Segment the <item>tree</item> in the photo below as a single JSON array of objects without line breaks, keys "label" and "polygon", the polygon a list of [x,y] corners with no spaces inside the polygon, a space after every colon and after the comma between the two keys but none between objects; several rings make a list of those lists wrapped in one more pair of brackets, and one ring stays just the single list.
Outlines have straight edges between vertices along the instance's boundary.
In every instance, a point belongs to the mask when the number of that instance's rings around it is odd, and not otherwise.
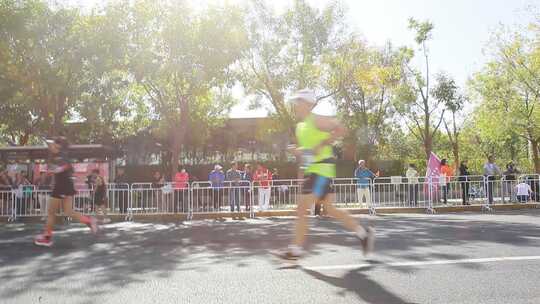
[{"label": "tree", "polygon": [[540,53],[537,46],[538,42],[522,34],[514,33],[508,36],[500,33],[493,39],[492,46],[495,52],[491,61],[487,63],[483,70],[475,75],[471,83],[471,87],[481,105],[477,108],[478,123],[484,137],[492,138],[506,134],[515,134],[528,142],[534,166],[536,172],[540,172],[540,111],[539,107],[540,93],[537,83],[536,75],[540,75]]},{"label": "tree", "polygon": [[118,143],[122,139],[149,125],[149,120],[143,116],[147,111],[141,93],[133,83],[133,78],[128,72],[128,67],[126,63],[128,55],[125,51],[129,44],[128,35],[125,28],[119,26],[124,18],[124,8],[114,4],[110,4],[101,9],[95,9],[90,13],[82,15],[79,28],[83,43],[82,47],[85,57],[82,72],[80,97],[74,103],[73,112],[84,127],[78,134],[77,138],[83,142],[102,142],[110,144],[114,141]]},{"label": "tree", "polygon": [[349,140],[359,149],[364,159],[370,160],[375,153],[377,146],[383,143],[390,128],[389,124],[394,117],[395,111],[393,104],[394,96],[399,85],[403,79],[402,66],[406,58],[389,43],[383,48],[369,47],[353,35],[333,53],[326,58],[330,77],[327,86],[327,91],[336,92],[333,99],[340,117],[350,131]]},{"label": "tree", "polygon": [[17,140],[18,144],[26,144],[32,134],[58,135],[73,104],[80,94],[80,85],[84,56],[81,52],[81,38],[78,31],[79,21],[79,13],[77,9],[63,8],[52,9],[41,1],[21,1],[8,0],[0,3],[0,59],[3,64],[0,68],[0,90],[5,127],[13,141]]},{"label": "tree", "polygon": [[151,112],[158,121],[162,134],[166,135],[170,157],[171,173],[175,174],[182,147],[189,132],[197,132],[198,120],[210,120],[214,117],[225,114],[232,104],[230,96],[225,89],[225,85],[230,84],[232,74],[230,68],[240,57],[241,51],[246,49],[242,11],[234,6],[209,7],[197,12],[182,1],[157,2],[149,1],[127,2],[123,5],[129,8],[126,14],[126,27],[130,36],[128,51],[130,55],[129,62],[129,69],[137,82],[146,93],[145,97],[151,105]]},{"label": "tree", "polygon": [[452,147],[452,152],[454,159],[454,165],[458,168],[460,163],[459,148],[461,128],[457,119],[456,116],[463,108],[466,101],[466,97],[458,92],[458,88],[453,79],[444,73],[437,74],[437,84],[434,90],[433,95],[440,103],[445,105],[447,112],[450,112],[450,119],[451,127],[449,127],[446,117],[443,117],[443,123],[449,140]]},{"label": "tree", "polygon": [[[410,66],[409,60],[404,66],[407,73],[408,82],[401,85],[399,98],[395,99],[400,103],[397,107],[398,111],[413,124],[408,126],[410,131],[422,144],[427,159],[433,149],[433,144],[434,138],[441,125],[444,115],[444,111],[440,102],[431,98],[431,92],[429,56],[427,43],[431,39],[431,35],[434,27],[432,23],[428,21],[420,22],[411,18],[409,21],[409,29],[413,30],[416,34],[415,41],[420,48],[422,53],[425,65],[425,70],[424,74]],[[404,48],[402,50],[405,56],[412,58],[413,54],[412,50]]]},{"label": "tree", "polygon": [[244,59],[239,66],[239,77],[247,94],[256,97],[253,107],[263,107],[263,101],[269,102],[271,106],[271,113],[277,120],[276,126],[294,136],[295,119],[286,105],[285,95],[294,91],[305,88],[310,88],[316,90],[320,96],[319,100],[329,97],[331,93],[324,93],[322,86],[323,79],[321,62],[323,54],[335,46],[342,30],[339,21],[344,16],[337,3],[331,3],[321,11],[309,5],[303,0],[295,0],[292,5],[283,14],[276,16],[263,1],[253,1],[247,17],[247,26],[249,33],[249,41],[250,47],[246,52]]}]

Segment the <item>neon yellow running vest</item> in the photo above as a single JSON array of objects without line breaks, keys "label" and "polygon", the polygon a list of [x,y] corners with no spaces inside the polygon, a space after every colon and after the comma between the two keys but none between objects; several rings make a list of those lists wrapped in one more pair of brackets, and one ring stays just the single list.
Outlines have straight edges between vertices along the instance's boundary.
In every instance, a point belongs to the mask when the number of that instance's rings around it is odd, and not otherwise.
[{"label": "neon yellow running vest", "polygon": [[[300,148],[312,150],[322,142],[331,137],[330,133],[319,130],[315,124],[314,116],[311,113],[305,120],[297,124],[296,129],[296,135]],[[332,178],[336,177],[336,167],[334,163],[316,163],[321,161],[334,158],[333,151],[331,145],[325,145],[318,154],[314,156],[314,163],[311,164],[305,169],[305,173],[311,173],[326,177]]]}]

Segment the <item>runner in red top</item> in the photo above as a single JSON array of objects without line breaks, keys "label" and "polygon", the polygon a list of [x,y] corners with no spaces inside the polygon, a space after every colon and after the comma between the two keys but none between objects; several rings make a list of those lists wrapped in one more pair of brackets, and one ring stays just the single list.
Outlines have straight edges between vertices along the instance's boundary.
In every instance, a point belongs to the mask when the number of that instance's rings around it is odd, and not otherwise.
[{"label": "runner in red top", "polygon": [[253,177],[254,183],[258,190],[259,211],[265,211],[269,209],[270,197],[271,191],[272,175],[271,171],[266,168],[261,165],[263,164],[258,164],[257,169]]}]

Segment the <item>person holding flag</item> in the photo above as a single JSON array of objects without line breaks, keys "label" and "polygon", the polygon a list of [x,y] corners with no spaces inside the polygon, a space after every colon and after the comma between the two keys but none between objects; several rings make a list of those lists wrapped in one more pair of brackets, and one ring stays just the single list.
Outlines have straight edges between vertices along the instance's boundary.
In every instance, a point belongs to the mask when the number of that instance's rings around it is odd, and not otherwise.
[{"label": "person holding flag", "polygon": [[282,259],[295,260],[303,256],[303,247],[308,227],[306,213],[313,203],[322,203],[328,215],[339,220],[361,240],[361,244],[364,254],[371,252],[374,246],[375,236],[375,230],[371,227],[363,227],[346,211],[338,209],[330,203],[328,197],[331,179],[336,176],[336,161],[331,144],[346,133],[345,129],[336,119],[313,114],[312,111],[316,104],[316,100],[314,92],[310,90],[301,90],[291,97],[290,101],[296,118],[300,120],[296,127],[296,134],[298,145],[297,152],[302,155],[302,168],[304,180],[302,187],[302,194],[299,199],[297,210],[297,217],[295,231],[295,237],[293,243],[285,253],[279,255]]},{"label": "person holding flag", "polygon": [[441,171],[441,161],[435,153],[431,152],[428,162],[426,173],[426,182],[424,187],[424,191],[425,195],[429,197],[431,202],[438,201],[438,197],[439,185],[441,174],[440,169]]}]

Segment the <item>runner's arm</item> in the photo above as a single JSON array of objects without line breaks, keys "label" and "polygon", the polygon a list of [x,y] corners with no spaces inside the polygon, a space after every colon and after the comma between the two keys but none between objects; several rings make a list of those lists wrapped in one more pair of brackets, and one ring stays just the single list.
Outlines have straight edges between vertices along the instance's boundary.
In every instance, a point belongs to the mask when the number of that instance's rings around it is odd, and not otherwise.
[{"label": "runner's arm", "polygon": [[325,116],[315,115],[315,124],[319,130],[327,132],[331,134],[329,138],[321,142],[314,150],[317,151],[323,147],[327,145],[331,145],[338,139],[346,135],[346,128],[336,119],[332,117]]}]

